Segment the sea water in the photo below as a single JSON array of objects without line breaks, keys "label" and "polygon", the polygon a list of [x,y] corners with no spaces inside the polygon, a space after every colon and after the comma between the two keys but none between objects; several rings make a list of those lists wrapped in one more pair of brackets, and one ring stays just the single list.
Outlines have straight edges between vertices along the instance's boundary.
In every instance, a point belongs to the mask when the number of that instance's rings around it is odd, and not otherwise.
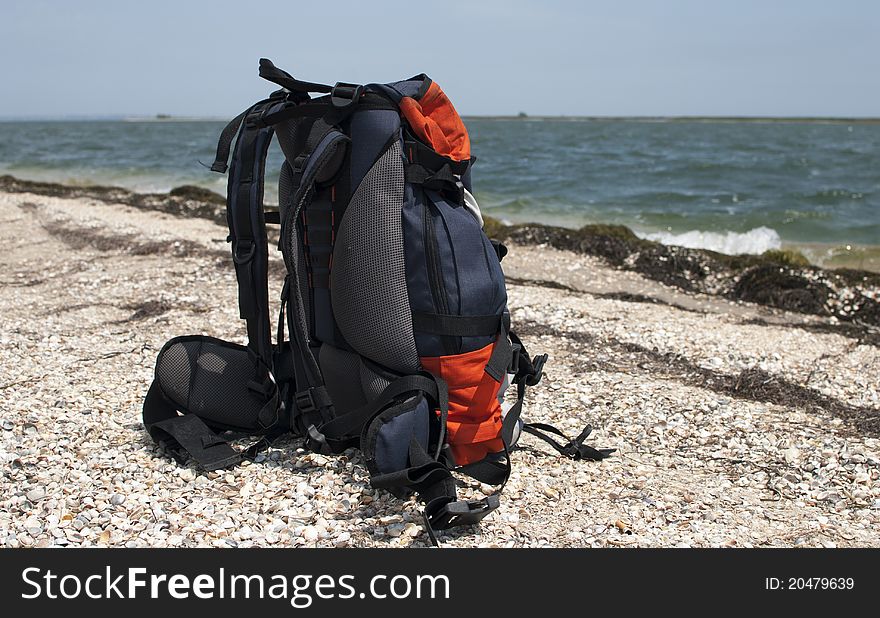
[{"label": "sea water", "polygon": [[[465,118],[478,161],[474,168],[475,195],[485,213],[509,222],[537,222],[575,227],[590,223],[614,223],[629,226],[640,236],[672,244],[708,248],[728,253],[758,253],[785,245],[796,245],[820,260],[850,251],[872,253],[880,243],[880,124],[867,122],[536,118]],[[116,185],[143,192],[162,192],[185,183],[225,192],[225,177],[208,171],[223,121],[156,120],[0,122],[0,174],[65,183]],[[268,202],[277,201],[277,171],[282,158],[276,146],[271,153],[266,194]]]}]

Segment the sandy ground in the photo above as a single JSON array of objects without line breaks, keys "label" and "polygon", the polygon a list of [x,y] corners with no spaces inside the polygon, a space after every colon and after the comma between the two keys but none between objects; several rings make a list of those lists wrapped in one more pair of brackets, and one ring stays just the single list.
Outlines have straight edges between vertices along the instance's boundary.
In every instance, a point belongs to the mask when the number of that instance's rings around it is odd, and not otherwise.
[{"label": "sandy ground", "polygon": [[[588,422],[596,428],[591,443],[619,451],[601,463],[567,461],[527,435],[514,454],[514,471],[498,510],[478,527],[442,536],[444,546],[875,546],[880,544],[880,354],[877,347],[857,338],[824,332],[822,319],[689,294],[604,265],[600,260],[540,247],[515,247],[504,262],[515,326],[532,352],[552,355],[544,381],[530,393],[526,415],[577,432]],[[244,334],[235,306],[235,285],[223,228],[207,220],[182,218],[89,199],[0,193],[0,455],[0,546],[211,546],[425,546],[418,505],[372,489],[357,451],[330,458],[305,452],[296,438],[280,443],[260,461],[217,473],[204,474],[162,458],[140,425],[140,408],[160,345],[172,336],[199,332],[242,342]],[[471,484],[474,494],[491,489]]]}]

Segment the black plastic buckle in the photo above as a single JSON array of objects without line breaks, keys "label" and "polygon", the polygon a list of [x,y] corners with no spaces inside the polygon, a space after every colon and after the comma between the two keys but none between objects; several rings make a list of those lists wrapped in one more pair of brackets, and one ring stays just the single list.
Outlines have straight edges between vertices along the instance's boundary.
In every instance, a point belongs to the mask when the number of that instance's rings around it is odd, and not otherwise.
[{"label": "black plastic buckle", "polygon": [[294,158],[291,166],[292,172],[296,174],[301,173],[304,169],[309,156],[301,154]]},{"label": "black plastic buckle", "polygon": [[332,451],[329,446],[323,433],[322,433],[316,428],[314,424],[310,424],[307,429],[307,434],[306,445],[311,451],[326,455],[332,454]]},{"label": "black plastic buckle", "polygon": [[543,368],[548,358],[547,353],[533,357],[532,361],[534,372],[525,377],[525,383],[529,386],[536,386],[540,381],[543,374]]},{"label": "black plastic buckle", "polygon": [[289,300],[290,288],[291,284],[290,283],[291,278],[289,274],[285,276],[283,285],[280,296],[280,300],[285,301]]},{"label": "black plastic buckle", "polygon": [[311,412],[317,409],[311,390],[300,391],[294,394],[295,409],[301,413],[306,413]]},{"label": "black plastic buckle", "polygon": [[350,83],[337,82],[332,89],[330,101],[334,108],[345,108],[355,103],[357,103],[363,93],[364,86]]},{"label": "black plastic buckle", "polygon": [[498,508],[500,504],[500,499],[498,495],[493,495],[478,501],[455,501],[446,503],[435,512],[426,516],[433,530],[442,530],[458,526],[477,524],[490,513]]}]

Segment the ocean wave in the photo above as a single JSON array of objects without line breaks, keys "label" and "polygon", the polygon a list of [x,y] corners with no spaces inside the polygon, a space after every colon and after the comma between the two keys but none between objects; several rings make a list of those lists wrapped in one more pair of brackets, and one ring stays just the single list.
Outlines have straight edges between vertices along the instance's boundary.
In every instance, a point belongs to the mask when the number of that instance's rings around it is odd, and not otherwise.
[{"label": "ocean wave", "polygon": [[799,200],[811,203],[832,204],[849,201],[863,200],[867,197],[864,191],[856,191],[845,188],[828,188],[815,191],[812,193],[799,193],[794,195]]},{"label": "ocean wave", "polygon": [[697,249],[707,249],[730,255],[743,254],[760,254],[768,250],[780,248],[782,244],[779,234],[773,229],[762,226],[742,233],[730,231],[724,233],[693,230],[677,234],[670,232],[636,233],[642,238],[670,245],[674,245]]}]

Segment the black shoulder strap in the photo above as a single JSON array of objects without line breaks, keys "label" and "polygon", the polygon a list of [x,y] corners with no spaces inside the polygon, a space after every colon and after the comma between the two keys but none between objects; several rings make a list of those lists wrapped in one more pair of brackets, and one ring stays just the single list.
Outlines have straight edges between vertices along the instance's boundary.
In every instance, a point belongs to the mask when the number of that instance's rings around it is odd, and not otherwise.
[{"label": "black shoulder strap", "polygon": [[273,97],[257,103],[234,119],[222,132],[217,149],[217,157],[211,169],[222,173],[226,168],[226,161],[233,135],[237,132],[227,188],[227,219],[232,256],[238,283],[240,317],[247,321],[248,345],[258,358],[257,382],[268,381],[272,365],[272,350],[268,294],[268,244],[263,206],[264,175],[266,155],[274,133],[272,127],[258,126],[257,119],[267,110],[280,103],[280,99]]}]

